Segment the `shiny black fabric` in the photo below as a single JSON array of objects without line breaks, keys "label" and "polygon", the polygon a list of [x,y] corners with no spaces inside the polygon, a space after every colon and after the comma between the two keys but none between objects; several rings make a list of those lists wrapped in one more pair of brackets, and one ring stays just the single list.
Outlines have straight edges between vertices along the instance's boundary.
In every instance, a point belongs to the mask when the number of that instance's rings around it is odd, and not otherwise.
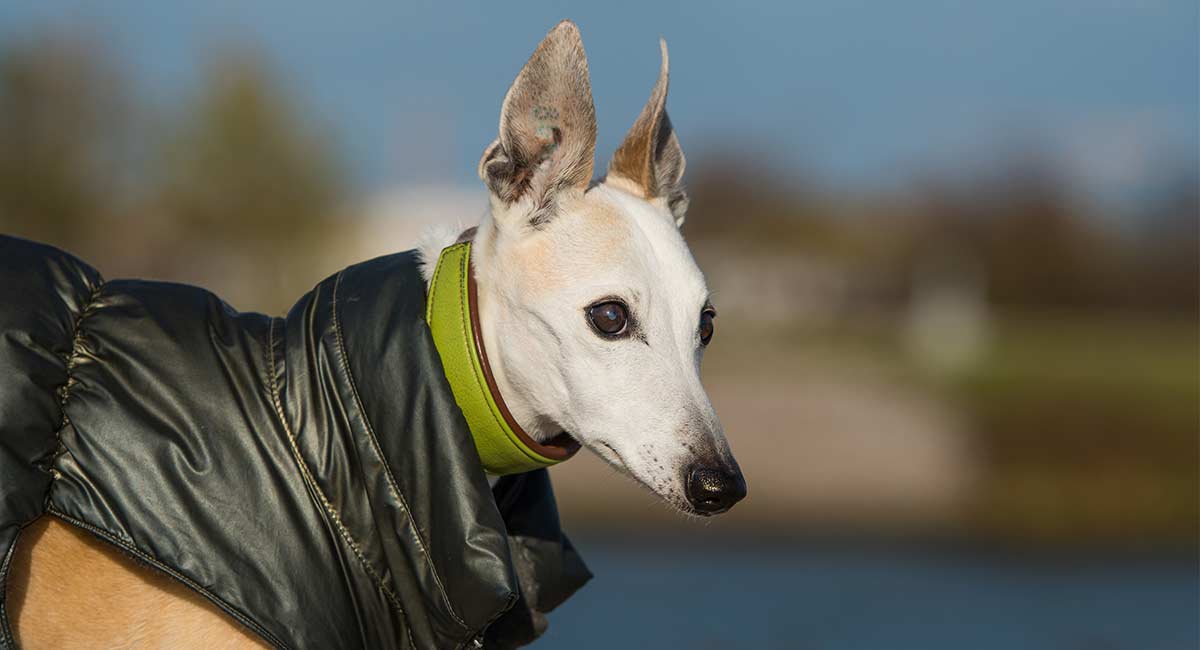
[{"label": "shiny black fabric", "polygon": [[[561,531],[546,470],[504,479],[490,491],[466,426],[454,401],[423,319],[425,287],[412,252],[384,257],[348,268],[315,287],[282,319],[236,312],[209,292],[185,285],[123,280],[105,282],[95,270],[59,250],[22,240],[0,236],[0,585],[4,581],[20,529],[46,512],[87,530],[185,583],[274,645],[303,648],[435,648],[467,646],[486,635],[488,647],[524,644],[542,632],[546,613],[591,577]],[[0,589],[0,648],[14,645]]]}]

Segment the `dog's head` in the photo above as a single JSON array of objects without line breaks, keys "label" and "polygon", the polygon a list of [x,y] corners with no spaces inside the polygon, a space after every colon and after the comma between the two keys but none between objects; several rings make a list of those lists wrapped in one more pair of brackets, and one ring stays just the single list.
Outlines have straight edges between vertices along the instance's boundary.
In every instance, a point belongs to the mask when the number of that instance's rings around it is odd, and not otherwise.
[{"label": "dog's head", "polygon": [[665,110],[668,81],[667,50],[662,43],[662,69],[649,101],[611,160],[606,179],[592,183],[596,125],[586,58],[577,26],[564,20],[547,35],[510,87],[501,108],[499,137],[484,151],[478,171],[490,192],[490,212],[480,225],[473,248],[484,342],[490,351],[498,384],[515,418],[533,437],[544,441],[564,431],[685,513],[713,514],[725,511],[746,494],[746,485],[699,377],[701,359],[713,333],[714,310],[704,279],[679,231],[688,202],[683,188],[684,156]]}]

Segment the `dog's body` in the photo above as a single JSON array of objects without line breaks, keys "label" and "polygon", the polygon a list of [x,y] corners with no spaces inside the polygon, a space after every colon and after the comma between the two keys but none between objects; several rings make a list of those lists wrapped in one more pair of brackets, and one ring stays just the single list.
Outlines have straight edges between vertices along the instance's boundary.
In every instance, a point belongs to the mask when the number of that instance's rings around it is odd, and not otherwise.
[{"label": "dog's body", "polygon": [[202,597],[173,578],[138,564],[111,546],[82,531],[51,517],[45,517],[26,528],[12,562],[13,583],[9,587],[15,615],[13,622],[19,642],[26,648],[243,648],[268,647],[258,638]]},{"label": "dog's body", "polygon": [[[479,173],[491,192],[491,209],[478,226],[471,249],[483,343],[491,351],[496,383],[519,425],[540,443],[566,432],[683,512],[698,515],[722,513],[745,495],[745,486],[699,378],[699,361],[712,332],[712,309],[705,284],[678,230],[688,203],[682,189],[683,155],[666,115],[667,65],[664,44],[662,73],[647,106],[611,162],[607,179],[592,184],[595,125],[586,61],[576,27],[564,21],[547,36],[509,90],[502,109],[499,138],[484,152]],[[106,544],[46,518],[26,528],[12,561],[14,579],[8,587],[18,639],[29,648],[94,646],[239,647],[263,643],[223,612],[171,578],[136,565]],[[421,250],[427,282],[439,251],[459,235],[452,232],[430,238]]]}]

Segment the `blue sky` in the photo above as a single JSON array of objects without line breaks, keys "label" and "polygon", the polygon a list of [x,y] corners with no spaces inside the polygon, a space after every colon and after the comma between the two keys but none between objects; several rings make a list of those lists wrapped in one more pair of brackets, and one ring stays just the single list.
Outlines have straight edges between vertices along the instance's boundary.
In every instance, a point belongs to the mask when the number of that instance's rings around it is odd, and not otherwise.
[{"label": "blue sky", "polygon": [[1005,2],[859,2],[848,0],[736,2],[442,3],[314,3],[214,0],[202,3],[0,1],[0,40],[47,26],[86,23],[110,44],[148,96],[168,104],[193,94],[205,62],[220,48],[249,42],[266,54],[310,115],[335,132],[363,190],[414,182],[472,183],[478,154],[494,136],[502,94],[539,39],[561,17],[580,23],[589,56],[600,127],[599,151],[605,159],[643,104],[657,71],[657,36],[666,36],[672,53],[671,116],[692,159],[718,144],[738,146],[836,185],[892,187],[929,174],[968,171],[1028,148],[1040,149],[1087,192],[1127,192],[1153,182],[1182,159],[1194,165],[1198,143],[1198,18],[1195,0],[1009,0]]}]

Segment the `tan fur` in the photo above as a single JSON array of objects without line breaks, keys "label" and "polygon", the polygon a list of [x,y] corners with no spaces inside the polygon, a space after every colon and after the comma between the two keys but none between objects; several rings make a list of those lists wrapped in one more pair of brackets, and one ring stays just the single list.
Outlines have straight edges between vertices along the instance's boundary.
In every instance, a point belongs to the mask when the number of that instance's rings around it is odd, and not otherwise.
[{"label": "tan fur", "polygon": [[635,188],[634,194],[646,199],[664,199],[678,223],[682,224],[687,205],[687,198],[682,185],[682,179],[686,164],[681,148],[665,108],[669,84],[669,56],[665,40],[660,39],[661,61],[660,73],[647,103],[612,158],[608,170],[609,178],[622,185],[623,189]]},{"label": "tan fur", "polygon": [[[556,222],[544,230],[528,234],[515,243],[510,254],[509,270],[518,278],[520,289],[532,302],[551,294],[577,277],[581,266],[606,264],[631,237],[629,226],[622,217],[618,208],[599,191],[568,198],[561,208],[570,216],[566,223]],[[588,230],[588,237],[583,238],[583,243],[577,242],[579,230]],[[560,254],[565,248],[570,249],[567,255]]]},{"label": "tan fur", "polygon": [[171,577],[137,563],[104,541],[47,515],[22,531],[17,543],[8,590],[9,612],[19,645],[27,650],[46,648],[262,648],[268,646],[204,598]]}]

